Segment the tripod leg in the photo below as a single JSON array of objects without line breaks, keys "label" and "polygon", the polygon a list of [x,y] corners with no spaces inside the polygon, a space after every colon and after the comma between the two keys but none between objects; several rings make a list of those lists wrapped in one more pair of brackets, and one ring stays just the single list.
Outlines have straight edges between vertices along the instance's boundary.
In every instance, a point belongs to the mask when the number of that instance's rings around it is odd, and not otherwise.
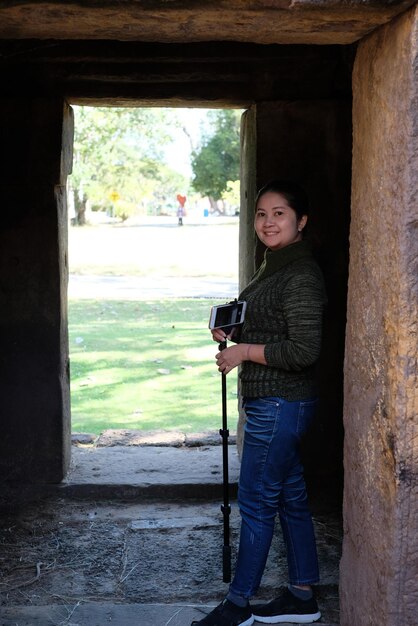
[{"label": "tripod leg", "polygon": [[223,582],[227,583],[231,582],[231,547],[224,544],[223,549]]},{"label": "tripod leg", "polygon": [[[231,582],[231,559],[230,536],[230,514],[231,508],[229,502],[229,478],[228,455],[228,443],[229,431],[227,425],[227,405],[226,382],[226,375],[222,372],[222,429],[219,431],[222,438],[223,464],[223,504],[221,508],[223,515],[224,542],[223,551],[223,582]],[[226,348],[226,341],[219,344],[219,349],[222,350]]]}]

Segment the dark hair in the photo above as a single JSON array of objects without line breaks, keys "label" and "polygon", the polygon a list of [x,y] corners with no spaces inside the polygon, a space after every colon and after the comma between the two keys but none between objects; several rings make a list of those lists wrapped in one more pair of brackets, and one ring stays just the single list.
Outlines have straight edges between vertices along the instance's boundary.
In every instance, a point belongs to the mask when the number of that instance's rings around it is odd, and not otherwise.
[{"label": "dark hair", "polygon": [[275,179],[264,185],[257,193],[255,206],[257,206],[259,200],[265,193],[270,192],[277,193],[283,196],[289,205],[295,212],[298,219],[301,219],[303,215],[309,215],[309,202],[308,197],[304,190],[297,184],[293,182]]}]

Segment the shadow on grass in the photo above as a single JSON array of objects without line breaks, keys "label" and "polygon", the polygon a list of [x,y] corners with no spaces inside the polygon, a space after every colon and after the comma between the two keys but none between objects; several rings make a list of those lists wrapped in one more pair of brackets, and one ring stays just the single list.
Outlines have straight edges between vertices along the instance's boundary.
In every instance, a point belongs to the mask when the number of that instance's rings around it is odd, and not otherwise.
[{"label": "shadow on grass", "polygon": [[[217,429],[220,421],[221,381],[214,359],[219,347],[212,340],[207,327],[210,307],[215,302],[207,299],[173,299],[173,300],[141,302],[117,301],[71,301],[69,308],[69,324],[73,430],[98,433],[107,428],[169,429],[187,432]],[[228,376],[228,401],[231,415],[237,417],[237,385],[236,370]]]}]

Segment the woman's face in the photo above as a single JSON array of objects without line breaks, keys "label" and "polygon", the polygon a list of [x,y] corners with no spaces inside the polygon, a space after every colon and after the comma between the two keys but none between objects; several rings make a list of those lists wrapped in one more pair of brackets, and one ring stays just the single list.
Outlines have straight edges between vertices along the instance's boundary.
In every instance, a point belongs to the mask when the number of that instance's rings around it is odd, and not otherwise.
[{"label": "woman's face", "polygon": [[254,225],[258,237],[270,250],[276,250],[282,248],[302,239],[302,231],[307,221],[307,215],[298,220],[296,213],[289,205],[285,197],[278,193],[274,192],[266,192],[259,198],[256,209]]}]

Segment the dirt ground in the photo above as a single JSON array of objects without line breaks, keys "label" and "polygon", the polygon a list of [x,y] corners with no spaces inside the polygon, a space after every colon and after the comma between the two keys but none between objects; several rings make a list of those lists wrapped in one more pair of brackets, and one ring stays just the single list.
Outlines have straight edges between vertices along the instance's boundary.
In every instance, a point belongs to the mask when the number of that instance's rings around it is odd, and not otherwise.
[{"label": "dirt ground", "polygon": [[[190,626],[189,616],[173,618],[173,612],[163,621],[157,621],[152,611],[159,606],[164,610],[181,605],[187,610],[217,604],[228,588],[222,579],[223,516],[220,507],[222,500],[222,451],[211,436],[184,441],[178,437],[167,441],[159,434],[159,445],[155,446],[155,437],[138,438],[136,432],[108,432],[94,444],[73,445],[71,469],[63,484],[38,487],[27,485],[2,487],[0,495],[0,626],[101,626],[110,622],[115,625],[158,626],[162,624]],[[317,593],[323,615],[322,623],[337,625],[338,621],[338,571],[341,548],[341,506],[332,494],[321,491],[311,497],[321,571],[321,580]],[[287,580],[285,551],[279,526],[273,542],[261,587],[254,601],[272,599]],[[229,449],[232,569],[235,563],[240,519],[235,498],[239,469],[236,445],[230,444]],[[134,614],[146,606],[153,607],[150,617],[127,618],[131,606]],[[122,607],[123,617],[116,617],[118,607]],[[91,610],[83,619],[80,613]]]},{"label": "dirt ground", "polygon": [[[70,501],[55,496],[24,505],[18,513],[5,516],[0,530],[1,606],[39,606],[60,604],[70,609],[78,603],[100,601],[119,603],[168,603],[172,602],[205,603],[221,597],[227,587],[222,581],[222,516],[219,503],[183,502],[160,502]],[[337,587],[341,529],[338,516],[329,511],[315,516],[319,555],[322,568],[322,579],[318,592],[325,620],[334,623],[338,622],[338,596]],[[270,599],[286,579],[286,568],[283,544],[277,531],[258,599]],[[231,517],[231,542],[234,562],[238,536],[239,517],[234,505]]]}]

